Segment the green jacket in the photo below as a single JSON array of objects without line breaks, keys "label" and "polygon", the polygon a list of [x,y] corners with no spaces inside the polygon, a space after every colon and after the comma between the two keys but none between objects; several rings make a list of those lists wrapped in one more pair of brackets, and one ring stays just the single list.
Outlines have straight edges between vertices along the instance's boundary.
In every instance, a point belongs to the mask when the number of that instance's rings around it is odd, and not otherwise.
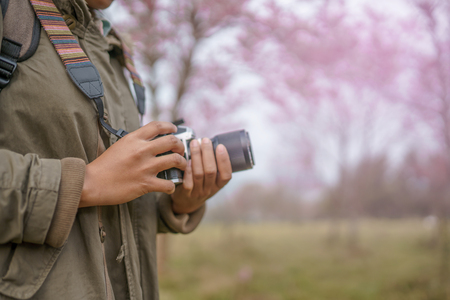
[{"label": "green jacket", "polygon": [[[95,105],[80,92],[69,77],[60,59],[42,27],[39,45],[33,57],[19,63],[10,84],[0,92],[0,299],[158,299],[158,295],[155,241],[157,232],[173,232],[188,233],[197,226],[204,212],[204,207],[191,214],[175,215],[171,209],[170,197],[164,194],[151,193],[122,205],[77,209],[84,180],[85,165],[93,160],[115,141],[98,124]],[[115,128],[122,128],[129,132],[139,128],[138,112],[119,58],[111,54],[119,43],[112,37],[103,37],[83,0],[53,0],[63,15],[73,15],[71,30],[90,59],[99,71],[105,90],[104,102],[109,123]],[[99,233],[101,225],[107,235],[103,243]],[[0,21],[0,34],[4,34],[4,27]]]}]

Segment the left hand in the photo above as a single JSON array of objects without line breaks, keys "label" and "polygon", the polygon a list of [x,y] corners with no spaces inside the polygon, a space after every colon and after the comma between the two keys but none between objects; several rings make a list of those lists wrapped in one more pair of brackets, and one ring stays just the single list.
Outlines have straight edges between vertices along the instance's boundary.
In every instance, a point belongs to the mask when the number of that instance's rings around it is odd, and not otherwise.
[{"label": "left hand", "polygon": [[172,196],[172,208],[174,212],[179,214],[186,213],[190,213],[196,210],[202,206],[206,200],[210,198],[229,182],[232,176],[232,169],[229,156],[225,146],[221,144],[217,146],[215,157],[211,140],[203,137],[201,146],[197,140],[191,141],[190,146],[191,159],[188,164],[184,173],[183,184],[178,186]]}]

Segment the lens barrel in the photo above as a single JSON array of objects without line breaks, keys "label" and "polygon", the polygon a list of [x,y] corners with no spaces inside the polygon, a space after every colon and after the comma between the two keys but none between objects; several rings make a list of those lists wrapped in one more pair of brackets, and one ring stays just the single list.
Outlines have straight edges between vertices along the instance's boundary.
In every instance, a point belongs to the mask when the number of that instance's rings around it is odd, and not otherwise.
[{"label": "lens barrel", "polygon": [[170,168],[172,169],[168,169],[157,174],[157,177],[162,179],[169,180],[170,180],[175,183],[175,185],[181,184],[183,181],[183,173],[180,169],[174,168]]},{"label": "lens barrel", "polygon": [[214,136],[211,140],[214,148],[214,153],[218,144],[223,144],[226,148],[228,152],[230,159],[232,167],[232,172],[236,172],[251,169],[255,163],[254,160],[251,144],[248,132],[244,130],[239,130]]},{"label": "lens barrel", "polygon": [[[252,169],[254,164],[255,164],[250,140],[248,132],[244,130],[240,130],[217,135],[211,138],[215,154],[216,149],[219,144],[223,144],[226,148],[229,155],[232,168],[232,172],[236,172],[245,170]],[[183,176],[184,172],[176,168],[172,168],[158,173],[157,177],[163,179],[170,180],[177,185],[183,183]],[[195,136],[192,134],[191,138],[177,136],[184,142],[186,148],[185,151],[185,157],[190,160],[190,142]],[[201,144],[201,139],[198,140]],[[162,155],[168,154],[171,152],[163,154]]]}]

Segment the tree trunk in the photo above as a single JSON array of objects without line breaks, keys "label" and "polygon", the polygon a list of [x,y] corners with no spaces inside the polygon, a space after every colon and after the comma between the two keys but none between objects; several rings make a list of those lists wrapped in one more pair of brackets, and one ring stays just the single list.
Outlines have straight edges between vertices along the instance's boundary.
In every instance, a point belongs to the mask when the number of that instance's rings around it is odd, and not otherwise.
[{"label": "tree trunk", "polygon": [[441,299],[449,299],[450,293],[449,289],[450,285],[450,269],[449,271],[450,263],[450,242],[448,226],[448,217],[445,209],[441,209],[441,212],[439,216],[438,228],[438,235],[439,241],[438,245],[439,253],[439,282],[440,288],[439,295]]},{"label": "tree trunk", "polygon": [[352,208],[352,211],[350,212],[348,228],[348,235],[347,239],[348,247],[351,252],[357,252],[359,249],[360,244],[359,223],[359,217],[356,208]]},{"label": "tree trunk", "polygon": [[326,241],[328,245],[334,245],[338,243],[340,239],[340,219],[336,214],[335,212],[332,212],[332,214],[330,217],[329,229],[328,234]]}]

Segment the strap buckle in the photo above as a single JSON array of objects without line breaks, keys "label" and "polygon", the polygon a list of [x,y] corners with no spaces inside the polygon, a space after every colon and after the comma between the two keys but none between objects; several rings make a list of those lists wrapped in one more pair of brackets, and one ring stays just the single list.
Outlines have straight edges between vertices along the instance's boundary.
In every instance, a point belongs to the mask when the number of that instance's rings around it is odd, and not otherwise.
[{"label": "strap buckle", "polygon": [[0,89],[2,89],[6,87],[9,83],[13,74],[17,67],[17,62],[10,58],[6,56],[2,55],[0,55]]}]

